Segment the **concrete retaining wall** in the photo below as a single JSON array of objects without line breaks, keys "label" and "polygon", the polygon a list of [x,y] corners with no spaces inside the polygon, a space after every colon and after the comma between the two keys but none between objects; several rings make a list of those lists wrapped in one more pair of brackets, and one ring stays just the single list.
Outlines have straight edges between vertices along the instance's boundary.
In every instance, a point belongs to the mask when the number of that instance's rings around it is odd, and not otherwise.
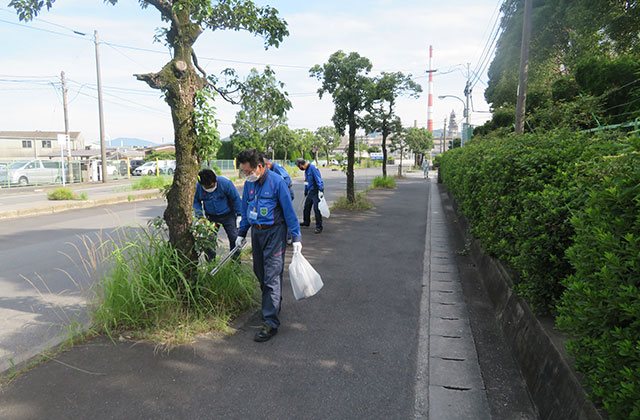
[{"label": "concrete retaining wall", "polygon": [[[519,365],[533,399],[543,420],[603,420],[602,416],[588,399],[575,371],[565,356],[564,349],[556,347],[563,342],[557,343],[533,313],[527,303],[513,292],[513,280],[507,269],[497,260],[484,254],[477,241],[473,240],[471,244],[471,256],[475,261],[480,273],[480,279],[492,301],[496,317],[514,356]],[[470,237],[466,220],[458,210],[456,200],[446,192],[442,192],[444,201],[450,201],[453,205],[465,235]]]}]

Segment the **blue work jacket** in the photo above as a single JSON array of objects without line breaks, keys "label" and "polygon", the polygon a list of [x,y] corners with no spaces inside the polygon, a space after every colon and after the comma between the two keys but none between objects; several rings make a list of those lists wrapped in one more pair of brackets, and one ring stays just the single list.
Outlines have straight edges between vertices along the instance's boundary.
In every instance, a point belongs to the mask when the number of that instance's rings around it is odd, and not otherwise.
[{"label": "blue work jacket", "polygon": [[305,170],[305,183],[304,194],[305,196],[310,192],[315,190],[320,191],[324,190],[323,184],[320,172],[315,166],[309,163],[307,168]]},{"label": "blue work jacket", "polygon": [[215,191],[211,193],[205,191],[198,181],[196,185],[196,190],[193,201],[193,207],[198,215],[202,216],[202,202],[204,205],[206,214],[214,216],[218,216],[226,214],[232,211],[237,215],[241,215],[242,207],[240,196],[234,184],[228,179],[219,175],[217,178],[217,187]]},{"label": "blue work jacket", "polygon": [[272,167],[270,170],[276,173],[282,177],[285,181],[288,187],[292,186],[292,181],[287,169],[275,162],[272,162]]},{"label": "blue work jacket", "polygon": [[288,228],[295,243],[301,241],[301,236],[299,222],[294,210],[290,194],[285,180],[280,176],[267,169],[263,176],[256,182],[245,181],[242,199],[242,218],[239,229],[239,236],[245,237],[250,227],[255,224],[270,225],[286,222]]}]

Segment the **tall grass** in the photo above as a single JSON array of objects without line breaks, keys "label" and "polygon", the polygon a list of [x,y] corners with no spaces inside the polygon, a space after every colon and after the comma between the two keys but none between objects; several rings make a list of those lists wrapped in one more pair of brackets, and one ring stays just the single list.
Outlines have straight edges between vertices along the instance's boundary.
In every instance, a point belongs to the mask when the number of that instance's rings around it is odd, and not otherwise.
[{"label": "tall grass", "polygon": [[225,330],[230,319],[253,304],[256,283],[249,265],[230,262],[212,278],[209,273],[215,265],[215,261],[205,264],[189,261],[171,246],[162,230],[149,227],[141,231],[126,233],[123,240],[108,240],[100,245],[110,249],[106,253],[108,270],[103,271],[102,280],[97,285],[92,313],[95,328],[109,335],[122,331],[134,331],[134,335],[145,338],[150,338],[165,344],[175,344],[191,340],[194,334],[218,330]]},{"label": "tall grass", "polygon": [[379,176],[377,176],[373,179],[372,184],[372,188],[390,188],[388,189],[396,188],[396,186],[394,178],[389,176],[385,177]]},{"label": "tall grass", "polygon": [[349,202],[346,196],[342,196],[336,201],[332,207],[333,210],[338,209],[353,211],[366,210],[374,208],[366,198],[366,193],[362,192],[356,194],[354,202]]},{"label": "tall grass", "polygon": [[59,187],[47,193],[48,200],[87,200],[87,194],[84,192],[78,195],[73,192],[73,191],[66,187]]},{"label": "tall grass", "polygon": [[172,177],[168,176],[143,176],[138,179],[135,179],[131,184],[131,189],[134,190],[148,189],[161,188],[172,183]]}]

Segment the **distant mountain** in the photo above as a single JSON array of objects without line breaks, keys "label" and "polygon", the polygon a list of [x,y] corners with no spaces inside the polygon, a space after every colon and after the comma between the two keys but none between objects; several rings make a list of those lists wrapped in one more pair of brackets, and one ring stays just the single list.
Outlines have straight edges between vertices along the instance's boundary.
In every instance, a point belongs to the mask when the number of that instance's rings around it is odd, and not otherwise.
[{"label": "distant mountain", "polygon": [[135,138],[128,138],[120,137],[111,140],[107,142],[107,146],[112,146],[116,147],[120,146],[133,147],[146,147],[155,146],[160,144],[146,140]]}]

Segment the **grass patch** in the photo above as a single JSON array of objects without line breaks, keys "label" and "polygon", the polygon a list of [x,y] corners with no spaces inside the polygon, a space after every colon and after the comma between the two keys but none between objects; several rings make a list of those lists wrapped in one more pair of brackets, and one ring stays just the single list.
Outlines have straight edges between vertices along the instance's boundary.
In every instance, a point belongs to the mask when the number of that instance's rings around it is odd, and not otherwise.
[{"label": "grass patch", "polygon": [[111,337],[124,332],[135,338],[151,339],[166,347],[192,341],[195,335],[212,331],[227,332],[230,320],[237,314],[253,305],[255,301],[256,282],[250,264],[227,263],[213,278],[208,274],[218,262],[198,263],[187,260],[179,254],[166,239],[166,233],[160,229],[149,227],[135,234],[131,233],[117,241],[110,240],[100,244],[101,252],[106,251],[108,271],[97,284],[92,314],[96,330]]},{"label": "grass patch", "polygon": [[372,184],[372,188],[390,188],[388,189],[396,188],[396,186],[394,178],[389,176],[385,177],[381,176],[377,176],[373,179]]},{"label": "grass patch", "polygon": [[162,188],[172,183],[173,178],[169,176],[143,176],[131,182],[131,190],[138,190],[149,189]]},{"label": "grass patch", "polygon": [[343,210],[355,211],[366,210],[373,208],[373,206],[366,198],[366,194],[361,192],[356,194],[354,202],[349,202],[345,196],[340,197],[334,204],[332,207],[332,210],[338,209]]},{"label": "grass patch", "polygon": [[87,193],[75,194],[73,191],[66,187],[59,187],[54,190],[47,193],[48,200],[87,200]]}]

